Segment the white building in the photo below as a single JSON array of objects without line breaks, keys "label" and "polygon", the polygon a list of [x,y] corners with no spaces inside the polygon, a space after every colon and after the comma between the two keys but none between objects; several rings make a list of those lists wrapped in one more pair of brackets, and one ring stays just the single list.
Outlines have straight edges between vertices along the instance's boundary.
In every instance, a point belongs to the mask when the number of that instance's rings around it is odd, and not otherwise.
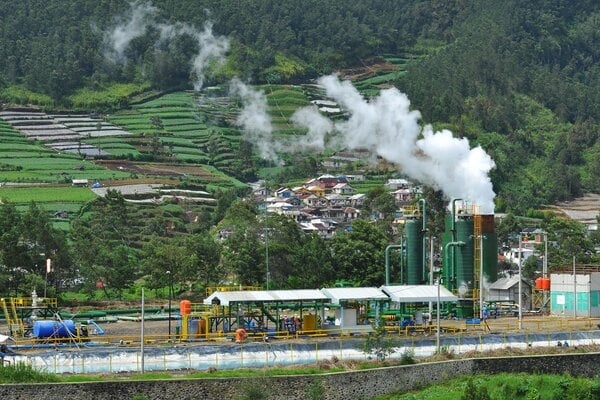
[{"label": "white building", "polygon": [[581,265],[576,267],[575,275],[572,271],[565,270],[559,273],[551,273],[550,278],[550,313],[553,315],[566,316],[572,316],[594,318],[600,317],[600,266],[587,266]]}]

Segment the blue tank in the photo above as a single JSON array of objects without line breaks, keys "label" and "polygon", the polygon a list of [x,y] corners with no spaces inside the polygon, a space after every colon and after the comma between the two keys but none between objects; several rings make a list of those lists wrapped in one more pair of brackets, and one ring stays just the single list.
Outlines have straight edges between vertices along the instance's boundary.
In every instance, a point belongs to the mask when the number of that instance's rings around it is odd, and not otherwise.
[{"label": "blue tank", "polygon": [[61,338],[75,336],[76,332],[75,324],[73,320],[65,320],[61,321],[51,320],[36,320],[33,325],[33,338],[49,338],[54,337]]}]

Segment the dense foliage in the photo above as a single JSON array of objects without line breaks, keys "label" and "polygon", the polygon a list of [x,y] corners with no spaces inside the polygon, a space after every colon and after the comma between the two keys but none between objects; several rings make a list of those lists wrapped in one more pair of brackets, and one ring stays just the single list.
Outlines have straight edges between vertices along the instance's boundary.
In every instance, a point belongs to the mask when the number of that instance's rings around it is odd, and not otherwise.
[{"label": "dense foliage", "polygon": [[[497,163],[491,175],[497,197],[496,210],[525,215],[541,205],[600,191],[600,21],[597,1],[540,0],[536,2],[477,0],[362,1],[358,2],[276,0],[164,0],[127,2],[110,0],[59,0],[43,3],[0,0],[0,99],[7,103],[34,104],[53,109],[65,107],[105,110],[132,106],[127,115],[113,116],[114,123],[136,125],[148,137],[149,159],[169,158],[184,147],[178,162],[199,162],[240,179],[254,180],[261,161],[252,156],[252,143],[241,141],[231,124],[230,105],[209,129],[180,110],[160,116],[147,115],[166,108],[163,98],[150,107],[134,97],[191,87],[197,78],[189,69],[200,48],[192,33],[180,35],[167,42],[159,40],[166,26],[183,30],[184,25],[198,30],[212,22],[214,35],[228,38],[230,44],[224,64],[207,64],[204,84],[222,83],[235,75],[254,83],[301,83],[333,71],[352,72],[356,68],[397,57],[408,60],[401,74],[394,75],[394,84],[408,95],[425,120],[481,145]],[[373,225],[362,219],[330,241],[303,234],[293,222],[279,217],[265,217],[251,201],[235,201],[231,192],[219,192],[217,208],[193,230],[184,224],[180,210],[151,216],[135,214],[116,192],[90,204],[73,224],[69,237],[52,229],[46,215],[34,203],[23,215],[10,205],[0,206],[0,284],[11,293],[45,289],[46,282],[59,289],[75,277],[91,292],[98,286],[111,296],[121,296],[142,277],[150,288],[161,290],[168,278],[181,290],[199,290],[218,283],[258,284],[278,288],[320,287],[341,278],[363,286],[381,283],[385,246],[395,239],[388,220]],[[598,233],[587,237],[581,226],[545,216],[541,227],[553,233],[550,260],[558,266],[577,256],[580,262],[597,262]],[[133,8],[153,9],[153,23],[126,44],[118,61],[108,56],[106,33],[125,21]],[[284,183],[318,174],[319,156],[283,156],[288,163],[271,182]],[[389,195],[380,186],[369,191],[364,215],[378,213],[392,217],[395,206]],[[444,209],[439,193],[426,189],[425,196],[433,207],[431,232],[439,235]],[[173,119],[191,126],[186,138],[172,134],[168,140],[158,134],[176,126]],[[499,230],[503,241],[523,228],[510,216]],[[43,264],[51,254],[55,271],[45,278]],[[203,132],[201,148],[189,138]],[[224,137],[231,133],[238,143],[234,146]],[[211,119],[210,114],[201,110],[202,118]]]},{"label": "dense foliage", "polygon": [[467,376],[453,379],[443,384],[432,385],[418,392],[381,396],[377,398],[381,400],[415,400],[426,399],[455,400],[525,399],[590,399],[597,398],[600,393],[600,383],[597,378],[581,378],[564,375],[518,374],[502,373],[504,374]]},{"label": "dense foliage", "polygon": [[[254,82],[300,82],[343,68],[367,65],[383,55],[402,55],[411,60],[396,85],[407,93],[426,121],[441,124],[485,147],[497,164],[492,177],[498,197],[497,210],[523,213],[530,208],[600,190],[600,125],[600,41],[598,29],[600,14],[596,1],[545,0],[540,2],[502,1],[390,1],[372,0],[367,2],[228,0],[130,2],[74,0],[50,2],[42,6],[24,2],[0,1],[2,27],[0,34],[0,95],[5,101],[37,103],[45,107],[68,106],[105,109],[119,107],[140,91],[149,88],[168,90],[190,87],[196,77],[189,69],[200,46],[191,34],[181,34],[166,43],[160,39],[164,26],[176,28],[184,25],[199,30],[208,22],[212,23],[214,36],[227,38],[230,44],[225,65],[208,65],[205,84],[219,82],[236,75]],[[152,8],[152,23],[122,49],[122,59],[110,58],[106,35],[119,24],[123,27],[134,8]],[[93,92],[99,95],[98,101],[89,103]]]}]

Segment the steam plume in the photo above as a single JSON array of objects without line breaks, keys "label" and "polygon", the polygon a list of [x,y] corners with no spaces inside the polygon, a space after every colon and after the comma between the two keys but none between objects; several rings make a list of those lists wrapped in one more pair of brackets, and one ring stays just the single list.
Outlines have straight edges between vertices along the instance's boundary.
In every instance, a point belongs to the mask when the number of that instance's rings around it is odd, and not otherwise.
[{"label": "steam plume", "polygon": [[257,90],[235,78],[230,83],[230,91],[233,96],[239,97],[244,105],[237,119],[237,123],[243,128],[246,134],[246,140],[256,145],[260,151],[261,157],[273,161],[279,161],[276,152],[279,148],[272,141],[272,136],[273,128],[271,124],[271,119],[268,113],[268,105],[266,96],[263,91]]},{"label": "steam plume", "polygon": [[111,31],[104,34],[105,53],[105,57],[115,63],[120,63],[125,61],[124,52],[132,40],[145,34],[147,27],[152,21],[157,11],[155,7],[148,3],[140,1],[130,2],[130,9],[126,18],[122,18],[115,27]]},{"label": "steam plume", "polygon": [[[182,23],[168,24],[155,24],[160,34],[157,44],[165,44],[181,35],[187,35],[197,40],[199,52],[190,61],[191,74],[194,78],[194,86],[196,90],[200,90],[204,84],[206,68],[213,62],[220,64],[224,62],[225,55],[229,48],[229,40],[223,36],[214,36],[212,23],[206,22],[201,32],[189,24]],[[130,4],[128,16],[109,32],[105,33],[104,43],[107,48],[105,55],[108,59],[116,63],[125,62],[124,52],[132,40],[145,34],[148,28],[155,20],[158,12],[157,8],[145,2],[135,1]]]},{"label": "steam plume", "polygon": [[[351,149],[365,148],[389,161],[399,165],[402,172],[411,178],[443,191],[448,198],[459,198],[479,205],[481,213],[492,213],[494,208],[493,199],[495,195],[488,174],[495,164],[488,154],[479,146],[471,149],[467,139],[455,138],[449,130],[434,132],[431,126],[427,125],[422,128],[419,124],[421,116],[419,112],[410,110],[410,102],[406,95],[394,88],[381,91],[379,95],[369,102],[347,81],[341,81],[335,76],[327,76],[319,79],[319,83],[325,88],[326,95],[339,103],[350,114],[346,121],[323,123],[323,117],[313,108],[299,110],[292,118],[295,122],[309,129],[308,139],[311,143],[326,146],[333,144],[341,145]],[[329,134],[328,143],[325,134]]]}]

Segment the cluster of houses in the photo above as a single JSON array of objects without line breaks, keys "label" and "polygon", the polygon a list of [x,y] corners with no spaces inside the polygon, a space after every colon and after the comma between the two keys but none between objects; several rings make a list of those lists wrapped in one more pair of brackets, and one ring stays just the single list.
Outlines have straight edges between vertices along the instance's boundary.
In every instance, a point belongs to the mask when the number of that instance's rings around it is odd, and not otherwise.
[{"label": "cluster of houses", "polygon": [[[353,220],[359,218],[366,199],[365,193],[357,193],[352,184],[356,182],[364,181],[364,175],[323,175],[306,181],[302,186],[291,188],[280,188],[274,192],[270,192],[266,187],[262,186],[255,189],[253,195],[264,211],[270,214],[284,215],[294,219],[305,233],[318,233],[322,238],[331,238],[339,228],[344,229],[350,225]],[[386,188],[394,198],[399,209],[413,201],[419,190],[410,182],[404,179],[390,179],[385,183]],[[368,218],[376,218],[380,216],[370,216]]]}]

